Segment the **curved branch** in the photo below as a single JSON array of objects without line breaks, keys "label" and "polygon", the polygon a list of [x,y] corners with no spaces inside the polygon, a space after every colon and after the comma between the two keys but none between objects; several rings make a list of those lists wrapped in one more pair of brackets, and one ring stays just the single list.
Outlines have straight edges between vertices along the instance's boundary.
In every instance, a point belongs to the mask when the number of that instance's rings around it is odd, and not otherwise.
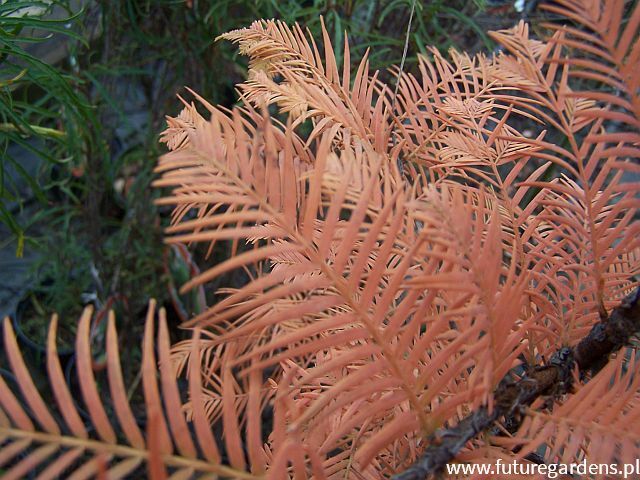
[{"label": "curved branch", "polygon": [[[626,345],[635,332],[640,331],[640,286],[622,300],[620,305],[612,311],[609,317],[597,323],[587,335],[573,348],[563,347],[553,355],[548,365],[536,367],[517,381],[513,382],[511,373],[503,378],[494,393],[495,398],[494,409],[490,412],[485,405],[463,419],[454,427],[441,429],[431,436],[430,444],[420,458],[405,471],[394,476],[391,480],[424,480],[429,476],[440,472],[460,451],[466,443],[488,429],[501,417],[510,418],[523,407],[531,405],[539,396],[552,393],[557,395],[570,392],[572,373],[575,365],[581,372],[600,370],[608,361],[608,355]],[[516,428],[520,423],[514,418]]]}]

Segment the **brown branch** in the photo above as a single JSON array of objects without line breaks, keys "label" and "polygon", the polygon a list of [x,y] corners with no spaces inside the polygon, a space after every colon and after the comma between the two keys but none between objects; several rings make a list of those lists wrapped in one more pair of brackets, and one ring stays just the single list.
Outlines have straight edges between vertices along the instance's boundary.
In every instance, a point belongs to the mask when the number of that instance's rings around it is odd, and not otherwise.
[{"label": "brown branch", "polygon": [[622,300],[620,306],[614,309],[609,317],[597,323],[588,334],[574,348],[564,347],[558,350],[552,357],[548,365],[536,367],[530,370],[519,380],[515,381],[511,372],[502,379],[494,393],[494,407],[492,413],[484,405],[451,428],[443,428],[431,436],[429,445],[421,456],[413,465],[403,472],[393,476],[391,480],[424,480],[429,476],[440,472],[460,451],[466,443],[491,427],[499,419],[503,417],[513,421],[514,430],[518,428],[520,420],[514,418],[524,406],[530,406],[540,395],[567,393],[570,389],[573,368],[577,367],[583,373],[589,370],[595,373],[607,363],[609,354],[627,344],[634,333],[640,331],[640,287]]}]

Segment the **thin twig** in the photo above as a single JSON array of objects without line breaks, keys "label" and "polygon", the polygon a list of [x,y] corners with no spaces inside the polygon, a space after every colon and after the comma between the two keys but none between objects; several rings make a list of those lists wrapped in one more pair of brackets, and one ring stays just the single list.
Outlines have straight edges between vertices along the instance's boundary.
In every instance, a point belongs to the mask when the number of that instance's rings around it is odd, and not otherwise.
[{"label": "thin twig", "polygon": [[29,135],[30,131],[38,135],[62,140],[66,138],[67,135],[66,132],[50,128],[33,125],[29,125],[27,129],[27,127],[19,128],[15,125],[10,123],[0,123],[0,132],[4,132],[17,133],[24,135]]},{"label": "thin twig", "polygon": [[394,92],[392,100],[391,112],[394,113],[397,99],[397,95],[399,88],[400,78],[403,72],[406,58],[407,54],[412,22],[414,14],[416,1],[413,0],[409,19],[406,32],[403,53],[398,74],[396,81]]},{"label": "thin twig", "polygon": [[[402,57],[395,85],[391,107],[391,114],[392,118],[396,118],[394,116],[397,100],[397,96],[399,89],[399,85],[402,74],[404,70],[404,66],[408,50],[409,41],[413,17],[414,16],[416,0],[413,0],[406,32]],[[397,137],[392,134],[391,144],[391,148],[395,147]],[[398,156],[397,162],[399,171],[402,172],[402,166],[400,156]]]}]

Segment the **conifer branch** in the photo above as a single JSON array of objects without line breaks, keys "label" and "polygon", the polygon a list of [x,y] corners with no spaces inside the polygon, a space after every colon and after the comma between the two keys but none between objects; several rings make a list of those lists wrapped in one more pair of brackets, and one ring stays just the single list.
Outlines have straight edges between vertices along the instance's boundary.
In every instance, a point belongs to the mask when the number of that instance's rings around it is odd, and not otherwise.
[{"label": "conifer branch", "polygon": [[571,386],[572,372],[575,365],[581,373],[591,370],[594,374],[605,365],[610,354],[627,344],[633,335],[640,330],[640,286],[622,300],[620,305],[611,312],[610,316],[597,323],[588,334],[573,348],[563,347],[553,355],[548,365],[535,367],[517,381],[513,381],[511,372],[502,379],[494,393],[494,406],[492,411],[483,406],[462,420],[454,427],[441,429],[431,437],[429,446],[418,460],[405,471],[392,477],[392,480],[423,480],[443,470],[448,462],[452,460],[469,441],[488,429],[500,418],[504,418],[514,432],[519,426],[519,420],[515,418],[522,408],[530,405],[541,395],[569,393]]}]

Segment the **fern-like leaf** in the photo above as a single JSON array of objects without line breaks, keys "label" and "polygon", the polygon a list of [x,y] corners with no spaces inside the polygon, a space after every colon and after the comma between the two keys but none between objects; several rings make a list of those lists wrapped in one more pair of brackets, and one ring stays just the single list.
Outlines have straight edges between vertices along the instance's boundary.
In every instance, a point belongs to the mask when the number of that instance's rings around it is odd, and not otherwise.
[{"label": "fern-like leaf", "polygon": [[[148,478],[182,478],[194,475],[201,477],[217,476],[250,479],[259,477],[245,472],[243,462],[231,461],[233,467],[222,465],[218,446],[201,405],[196,401],[192,423],[186,420],[171,358],[168,332],[164,309],[158,312],[159,324],[156,343],[154,336],[155,303],[151,302],[148,311],[142,350],[142,378],[146,415],[146,429],[141,428],[129,404],[120,366],[121,362],[113,312],[109,315],[106,334],[106,371],[111,402],[106,401],[106,392],[98,389],[90,345],[91,307],[86,308],[78,325],[75,367],[82,406],[77,392],[70,389],[58,357],[56,347],[57,316],[53,317],[48,334],[46,363],[50,386],[57,409],[45,403],[25,364],[8,317],[4,322],[5,351],[20,395],[0,377],[0,434],[3,444],[0,460],[4,480],[23,478],[28,472],[37,471],[39,479],[68,478],[73,479],[105,476],[109,478],[128,478],[132,475],[140,476],[146,467]],[[202,398],[199,367],[191,375],[189,393],[192,398]],[[233,436],[228,428],[224,445],[230,452],[240,444],[239,433]],[[197,357],[199,350],[197,336],[191,344]],[[154,353],[157,348],[159,370]]]}]

